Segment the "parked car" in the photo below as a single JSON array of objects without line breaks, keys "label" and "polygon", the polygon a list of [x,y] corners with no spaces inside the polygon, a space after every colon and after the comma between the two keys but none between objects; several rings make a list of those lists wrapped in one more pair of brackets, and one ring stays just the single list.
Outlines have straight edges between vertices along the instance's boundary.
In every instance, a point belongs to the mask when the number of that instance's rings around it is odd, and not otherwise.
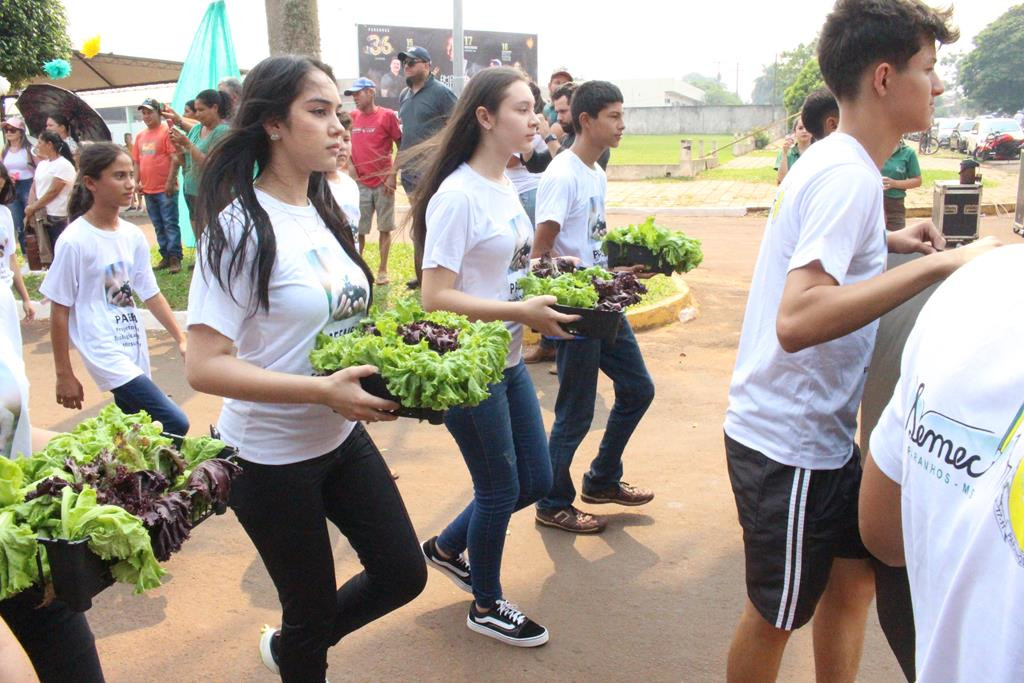
[{"label": "parked car", "polygon": [[966,134],[976,123],[977,119],[960,119],[954,129],[950,134],[949,147],[952,150],[964,153],[967,153],[966,140]]},{"label": "parked car", "polygon": [[932,133],[938,140],[939,147],[949,147],[951,134],[957,125],[959,119],[953,118],[937,118],[933,124]]},{"label": "parked car", "polygon": [[967,152],[977,159],[995,158],[997,155],[1001,157],[1005,156],[1004,145],[1016,145],[1016,153],[1011,152],[1012,156],[1007,158],[1012,158],[1020,154],[1020,142],[1024,142],[1024,134],[1019,123],[1011,118],[988,118],[978,120],[966,135]]}]

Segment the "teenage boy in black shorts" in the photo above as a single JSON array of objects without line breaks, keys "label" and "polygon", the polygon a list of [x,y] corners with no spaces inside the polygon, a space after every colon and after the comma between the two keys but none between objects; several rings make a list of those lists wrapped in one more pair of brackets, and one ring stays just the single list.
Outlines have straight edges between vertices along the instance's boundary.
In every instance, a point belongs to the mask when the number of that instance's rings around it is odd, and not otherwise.
[{"label": "teenage boy in black shorts", "polygon": [[[999,244],[989,238],[950,252],[940,251],[945,242],[928,220],[888,234],[884,228],[879,170],[903,133],[926,128],[933,114],[933,99],[944,91],[934,70],[937,44],[955,41],[958,32],[947,24],[951,13],[935,11],[917,0],[838,0],[819,38],[819,62],[825,80],[840,104],[839,130],[810,148],[780,186],[768,219],[747,305],[725,423],[727,463],[743,532],[748,600],[733,639],[728,662],[728,681],[775,681],[789,634],[815,616],[814,647],[818,681],[854,681],[858,668],[866,615],[873,594],[871,569],[857,531],[857,494],[861,475],[860,458],[855,445],[856,416],[879,317],[976,256]],[[885,272],[886,251],[929,255]]]}]

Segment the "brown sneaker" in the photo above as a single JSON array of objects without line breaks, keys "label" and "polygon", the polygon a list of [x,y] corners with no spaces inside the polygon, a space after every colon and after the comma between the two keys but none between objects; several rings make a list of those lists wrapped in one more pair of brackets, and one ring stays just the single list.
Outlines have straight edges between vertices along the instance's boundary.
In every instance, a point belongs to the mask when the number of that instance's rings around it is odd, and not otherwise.
[{"label": "brown sneaker", "polygon": [[603,518],[583,512],[571,506],[567,508],[547,510],[536,509],[536,522],[542,525],[560,529],[568,532],[581,534],[598,533],[604,530],[606,522]]},{"label": "brown sneaker", "polygon": [[154,270],[158,270],[167,269],[170,265],[168,257],[162,257],[159,263],[155,267],[154,265]]},{"label": "brown sneaker", "polygon": [[556,356],[556,352],[554,348],[545,348],[539,345],[532,346],[523,353],[523,359],[526,364],[531,364],[554,361]]},{"label": "brown sneaker", "polygon": [[654,499],[654,492],[637,487],[620,481],[617,485],[593,492],[582,492],[580,496],[581,500],[590,504],[607,504],[612,503],[627,506],[637,506],[645,504]]},{"label": "brown sneaker", "polygon": [[174,257],[168,258],[168,272],[172,274],[178,274],[181,270],[181,263],[180,259]]}]

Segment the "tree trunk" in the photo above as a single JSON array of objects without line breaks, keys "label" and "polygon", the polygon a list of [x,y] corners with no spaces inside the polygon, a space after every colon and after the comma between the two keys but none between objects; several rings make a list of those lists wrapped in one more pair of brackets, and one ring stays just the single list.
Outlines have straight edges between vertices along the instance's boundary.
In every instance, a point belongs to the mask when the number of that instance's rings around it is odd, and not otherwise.
[{"label": "tree trunk", "polygon": [[317,0],[265,0],[269,46],[271,55],[296,54],[320,58],[320,45]]}]

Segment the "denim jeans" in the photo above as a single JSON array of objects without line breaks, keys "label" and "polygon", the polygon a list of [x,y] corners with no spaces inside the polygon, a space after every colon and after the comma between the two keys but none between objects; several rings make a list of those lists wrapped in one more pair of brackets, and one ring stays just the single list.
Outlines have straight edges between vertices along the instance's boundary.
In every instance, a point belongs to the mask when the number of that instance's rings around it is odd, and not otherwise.
[{"label": "denim jeans", "polygon": [[147,212],[154,229],[160,253],[163,258],[176,258],[180,260],[183,256],[178,213],[178,196],[177,191],[171,196],[162,193],[145,194],[145,200]]},{"label": "denim jeans", "polygon": [[[285,683],[322,683],[325,679],[328,648],[338,643],[344,636],[413,600],[426,585],[426,566],[418,540],[390,471],[362,424],[357,424],[349,437],[336,449],[319,457],[284,465],[266,465],[239,460],[244,472],[233,482],[229,504],[256,548],[276,588],[283,610],[278,655],[281,677]],[[334,524],[349,541],[364,569],[338,587],[327,520]]]},{"label": "denim jeans", "polygon": [[160,421],[166,433],[185,437],[190,426],[188,418],[179,407],[175,404],[146,375],[141,375],[112,391],[116,405],[125,413],[132,414],[144,410],[155,420]]},{"label": "denim jeans", "polygon": [[11,211],[18,241],[23,255],[26,253],[26,247],[25,240],[26,236],[24,219],[25,217],[24,210],[27,205],[30,192],[33,182],[33,178],[21,179],[15,182],[15,198],[9,206]]},{"label": "denim jeans", "polygon": [[553,485],[550,494],[538,503],[540,509],[563,509],[573,504],[576,494],[570,473],[570,468],[575,452],[586,435],[593,420],[599,369],[613,381],[615,399],[597,455],[583,479],[584,491],[596,491],[619,483],[623,473],[622,456],[629,439],[654,397],[655,389],[628,321],[624,321],[614,342],[594,339],[557,340],[556,361],[560,385],[555,407],[555,421],[550,435],[549,448],[553,472]]},{"label": "denim jeans", "polygon": [[518,365],[505,370],[503,380],[492,386],[490,396],[474,408],[450,408],[444,422],[457,443],[471,475],[474,489],[474,499],[438,537],[437,544],[444,552],[456,555],[468,549],[474,595],[479,605],[488,607],[503,596],[500,581],[500,568],[507,527],[512,513],[529,505],[545,495],[551,486],[551,470],[543,422],[534,386],[521,360]]}]

